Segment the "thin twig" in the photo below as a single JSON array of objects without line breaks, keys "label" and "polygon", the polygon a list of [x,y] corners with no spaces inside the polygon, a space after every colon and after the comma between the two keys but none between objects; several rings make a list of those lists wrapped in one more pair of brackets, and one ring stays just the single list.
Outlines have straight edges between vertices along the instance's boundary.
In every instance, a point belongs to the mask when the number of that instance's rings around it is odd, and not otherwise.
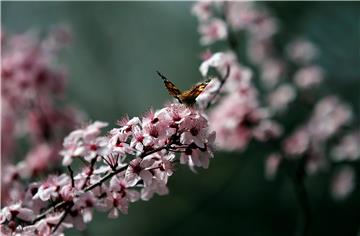
[{"label": "thin twig", "polygon": [[63,202],[60,202],[54,206],[50,208],[36,217],[33,221],[32,224],[34,224],[38,221],[44,218],[45,218],[45,216],[53,211],[66,205],[68,203],[65,201],[61,201]]},{"label": "thin twig", "polygon": [[305,186],[306,168],[306,164],[308,159],[308,155],[304,155],[301,159],[294,178],[293,179],[293,183],[295,190],[296,195],[301,211],[301,217],[302,221],[301,226],[298,232],[298,236],[305,236],[309,234],[309,230],[311,221],[311,211],[309,197]]},{"label": "thin twig", "polygon": [[89,191],[100,185],[110,178],[119,173],[125,170],[129,166],[127,165],[125,166],[124,166],[112,172],[110,172],[104,176],[97,182],[96,183],[89,186],[84,189],[85,192]]},{"label": "thin twig", "polygon": [[103,156],[100,156],[103,161],[113,170],[114,170],[114,166]]},{"label": "thin twig", "polygon": [[167,144],[166,146],[160,147],[156,149],[146,152],[143,153],[138,157],[142,158],[144,157],[160,151],[164,149],[166,149],[171,148],[169,147],[173,144],[171,143]]},{"label": "thin twig", "polygon": [[85,180],[83,184],[82,188],[83,190],[86,186],[86,185],[90,180],[91,175],[92,175],[94,170],[94,166],[96,162],[97,157],[96,157],[92,159],[91,162],[90,167],[90,171]]},{"label": "thin twig", "polygon": [[[97,182],[84,188],[84,192],[87,192],[99,186],[106,181],[115,175],[127,169],[128,165],[121,167],[111,172],[110,172],[104,176]],[[50,208],[41,214],[33,220],[32,224],[34,224],[38,221],[46,217],[46,215],[57,209],[64,207],[68,202],[64,201],[63,201],[61,202],[60,202],[51,208]],[[170,147],[171,143],[167,145],[150,151],[148,152],[143,153],[140,157],[144,157],[146,156]]]},{"label": "thin twig", "polygon": [[230,66],[227,66],[225,75],[221,78],[219,87],[215,92],[213,96],[209,101],[206,107],[207,110],[211,105],[212,105],[215,98],[217,97],[226,81],[230,74]]},{"label": "thin twig", "polygon": [[68,167],[67,165],[68,171],[69,169],[71,179],[71,183],[72,187],[75,187],[74,179],[74,175],[73,170],[72,171],[70,164]]},{"label": "thin twig", "polygon": [[74,204],[70,203],[69,204],[66,208],[64,214],[59,221],[55,226],[53,230],[52,229],[52,233],[55,233],[58,228],[65,219],[67,215],[68,215],[70,210],[73,205]]}]

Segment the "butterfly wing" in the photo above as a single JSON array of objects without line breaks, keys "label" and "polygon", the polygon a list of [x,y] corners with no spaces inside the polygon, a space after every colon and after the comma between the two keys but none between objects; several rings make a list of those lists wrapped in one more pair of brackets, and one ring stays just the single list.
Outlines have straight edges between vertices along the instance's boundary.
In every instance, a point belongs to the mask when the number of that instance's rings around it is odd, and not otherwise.
[{"label": "butterfly wing", "polygon": [[171,96],[178,97],[181,93],[181,92],[172,82],[168,80],[164,80],[165,87],[166,87],[168,91]]},{"label": "butterfly wing", "polygon": [[181,91],[170,81],[163,75],[158,71],[157,72],[157,73],[163,80],[166,88],[171,96],[173,96],[178,99],[178,97],[181,93]]},{"label": "butterfly wing", "polygon": [[181,102],[189,106],[195,105],[196,99],[205,89],[211,80],[206,80],[206,81],[196,85],[191,88],[192,89],[187,90],[180,94],[179,99],[180,97]]}]

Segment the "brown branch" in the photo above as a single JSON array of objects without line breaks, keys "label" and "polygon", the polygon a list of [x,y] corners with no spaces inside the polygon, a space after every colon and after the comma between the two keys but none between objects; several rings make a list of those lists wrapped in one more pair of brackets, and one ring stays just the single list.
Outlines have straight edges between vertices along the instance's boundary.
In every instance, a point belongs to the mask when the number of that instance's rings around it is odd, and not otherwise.
[{"label": "brown branch", "polygon": [[59,221],[55,226],[52,231],[52,233],[55,233],[58,228],[65,219],[67,215],[68,215],[70,210],[73,205],[72,201],[66,208],[64,214]]},{"label": "brown branch", "polygon": [[112,172],[110,172],[104,176],[96,183],[89,186],[84,189],[85,192],[89,191],[100,185],[110,178],[119,173],[125,170],[129,166],[127,165],[125,166],[124,166]]},{"label": "brown branch", "polygon": [[209,101],[206,107],[204,108],[207,109],[212,105],[215,98],[217,97],[225,83],[230,74],[230,66],[227,66],[225,75],[221,78],[220,82],[220,86],[219,87],[215,92],[213,96]]},{"label": "brown branch", "polygon": [[84,189],[89,181],[90,181],[90,178],[93,173],[95,164],[97,159],[97,156],[91,160],[90,169],[90,171],[85,180],[83,184],[82,189]]},{"label": "brown branch", "polygon": [[169,147],[173,144],[171,143],[167,144],[166,146],[160,147],[150,151],[142,153],[139,157],[142,158],[144,157],[160,151],[164,149],[166,149],[171,148]]},{"label": "brown branch", "polygon": [[[111,172],[110,172],[104,176],[97,182],[84,188],[84,192],[87,192],[99,186],[106,181],[117,174],[125,170],[129,166],[127,165],[122,167],[121,167]],[[57,209],[64,207],[65,205],[69,203],[70,202],[65,201],[61,201],[63,202],[60,202],[54,206],[50,208],[41,214],[33,220],[32,224],[34,224],[38,221],[46,217],[46,215]],[[140,155],[140,157],[144,157],[162,150],[164,149],[168,149],[170,147],[171,143],[167,145],[150,151],[148,152],[144,152],[144,153]]]},{"label": "brown branch", "polygon": [[308,155],[304,154],[306,155],[301,158],[298,168],[297,168],[295,177],[293,179],[293,183],[297,200],[301,210],[301,219],[302,223],[300,224],[300,228],[297,233],[300,236],[304,236],[309,235],[309,231],[311,220],[311,211],[309,198],[305,185],[306,170],[306,166],[308,158]]},{"label": "brown branch", "polygon": [[70,165],[67,167],[70,173],[71,181],[72,188],[73,187],[75,187],[74,178],[74,174],[72,169]]}]

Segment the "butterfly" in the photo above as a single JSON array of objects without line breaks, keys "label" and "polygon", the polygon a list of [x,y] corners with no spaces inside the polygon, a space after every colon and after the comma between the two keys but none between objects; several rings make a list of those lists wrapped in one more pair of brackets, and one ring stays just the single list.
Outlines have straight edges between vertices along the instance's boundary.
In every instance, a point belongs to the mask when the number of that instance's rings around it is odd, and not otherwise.
[{"label": "butterfly", "polygon": [[185,104],[185,105],[190,107],[194,105],[196,101],[196,98],[205,90],[206,86],[210,83],[211,79],[209,79],[203,82],[199,83],[195,85],[191,88],[183,92],[178,89],[175,85],[175,84],[170,81],[163,75],[158,71],[156,71],[157,73],[161,78],[164,82],[165,86],[169,93],[169,94],[175,98],[181,103]]}]

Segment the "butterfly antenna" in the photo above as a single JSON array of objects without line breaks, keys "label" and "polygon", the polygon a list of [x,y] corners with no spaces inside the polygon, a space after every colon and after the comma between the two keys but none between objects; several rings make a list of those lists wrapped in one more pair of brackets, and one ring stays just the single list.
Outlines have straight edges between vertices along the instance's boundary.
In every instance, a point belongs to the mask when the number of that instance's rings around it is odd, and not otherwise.
[{"label": "butterfly antenna", "polygon": [[157,70],[158,71],[156,71],[159,76],[160,76],[162,80],[167,81],[168,79]]}]

